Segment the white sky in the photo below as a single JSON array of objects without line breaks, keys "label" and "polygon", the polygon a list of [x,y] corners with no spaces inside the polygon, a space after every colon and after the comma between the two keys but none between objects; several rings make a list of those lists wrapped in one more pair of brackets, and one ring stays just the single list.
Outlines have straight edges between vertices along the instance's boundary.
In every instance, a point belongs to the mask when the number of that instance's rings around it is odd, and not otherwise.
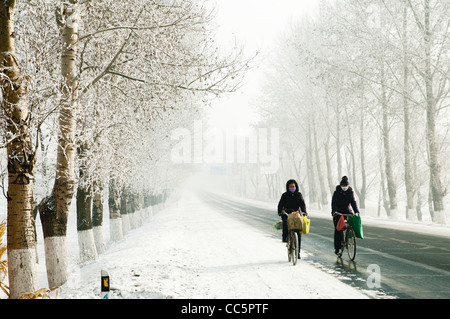
[{"label": "white sky", "polygon": [[235,35],[238,41],[242,41],[252,49],[260,48],[261,46],[269,44],[278,33],[283,31],[290,23],[293,19],[297,19],[303,15],[312,11],[315,7],[316,0],[214,0],[217,4],[218,16],[218,20],[225,34],[230,38]]},{"label": "white sky", "polygon": [[[313,12],[316,8],[317,0],[211,0],[217,3],[217,20],[220,25],[218,36],[224,46],[237,44],[243,46],[247,55],[254,55],[257,50],[263,51],[270,49],[271,44],[277,36],[290,26],[291,22]],[[246,127],[255,117],[248,104],[249,100],[254,93],[256,87],[255,74],[249,74],[246,85],[238,92],[215,103],[210,122],[213,126],[222,128],[233,127]]]}]

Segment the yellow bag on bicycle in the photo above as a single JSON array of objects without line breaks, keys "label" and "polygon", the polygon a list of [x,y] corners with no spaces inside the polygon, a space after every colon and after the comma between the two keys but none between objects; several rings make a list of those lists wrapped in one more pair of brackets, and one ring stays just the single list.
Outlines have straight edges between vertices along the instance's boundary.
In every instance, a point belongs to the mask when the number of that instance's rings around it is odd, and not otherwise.
[{"label": "yellow bag on bicycle", "polygon": [[306,215],[304,215],[302,216],[303,220],[303,226],[302,231],[301,233],[305,235],[309,233],[310,227],[310,219],[308,219]]},{"label": "yellow bag on bicycle", "polygon": [[288,229],[290,231],[302,231],[303,225],[303,220],[299,212],[294,212],[290,214],[289,214],[287,219]]}]

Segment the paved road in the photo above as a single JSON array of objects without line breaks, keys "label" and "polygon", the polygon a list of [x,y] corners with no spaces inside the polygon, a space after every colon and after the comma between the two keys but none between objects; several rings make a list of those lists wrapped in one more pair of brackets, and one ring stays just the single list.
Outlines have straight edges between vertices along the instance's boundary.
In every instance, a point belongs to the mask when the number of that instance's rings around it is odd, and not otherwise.
[{"label": "paved road", "polygon": [[[350,261],[346,254],[340,259],[334,255],[333,242],[333,225],[330,217],[326,218],[317,214],[310,213],[311,225],[310,234],[302,237],[302,258],[326,272],[333,274],[343,281],[363,291],[374,298],[421,298],[446,299],[450,298],[450,237],[443,237],[366,225],[364,225],[364,240],[357,239],[357,254],[354,262]],[[281,238],[281,232],[274,231],[273,224],[279,220],[275,210],[262,209],[245,203],[238,202],[210,193],[201,193],[199,197],[204,199],[205,203],[228,215],[233,216],[262,230],[272,233],[274,237]],[[280,239],[280,249],[284,249],[283,245]]]}]

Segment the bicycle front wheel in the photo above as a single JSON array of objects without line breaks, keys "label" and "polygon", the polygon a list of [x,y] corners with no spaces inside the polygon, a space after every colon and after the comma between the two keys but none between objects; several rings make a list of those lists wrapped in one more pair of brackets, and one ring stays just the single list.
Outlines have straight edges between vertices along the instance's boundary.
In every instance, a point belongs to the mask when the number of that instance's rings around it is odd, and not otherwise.
[{"label": "bicycle front wheel", "polygon": [[352,260],[353,261],[355,259],[356,255],[356,237],[353,229],[350,227],[347,231],[347,245],[348,255],[351,261]]},{"label": "bicycle front wheel", "polygon": [[296,232],[292,232],[292,252],[291,250],[292,255],[292,259],[293,265],[296,265],[298,257],[298,252],[299,242],[298,235]]}]

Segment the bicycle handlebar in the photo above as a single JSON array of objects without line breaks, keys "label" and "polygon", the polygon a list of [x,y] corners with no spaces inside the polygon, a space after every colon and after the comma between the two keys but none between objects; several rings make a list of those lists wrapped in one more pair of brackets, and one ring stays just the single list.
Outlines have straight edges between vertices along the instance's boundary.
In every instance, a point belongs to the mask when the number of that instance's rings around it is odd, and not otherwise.
[{"label": "bicycle handlebar", "polygon": [[347,216],[354,216],[358,214],[344,214],[337,212],[335,212],[336,215]]},{"label": "bicycle handlebar", "polygon": [[[307,215],[307,213],[303,212],[301,212],[301,216],[302,215]],[[286,215],[290,215],[288,213],[285,212],[282,214]],[[293,211],[291,214],[294,213]],[[299,213],[300,215],[300,212],[298,212]]]}]

